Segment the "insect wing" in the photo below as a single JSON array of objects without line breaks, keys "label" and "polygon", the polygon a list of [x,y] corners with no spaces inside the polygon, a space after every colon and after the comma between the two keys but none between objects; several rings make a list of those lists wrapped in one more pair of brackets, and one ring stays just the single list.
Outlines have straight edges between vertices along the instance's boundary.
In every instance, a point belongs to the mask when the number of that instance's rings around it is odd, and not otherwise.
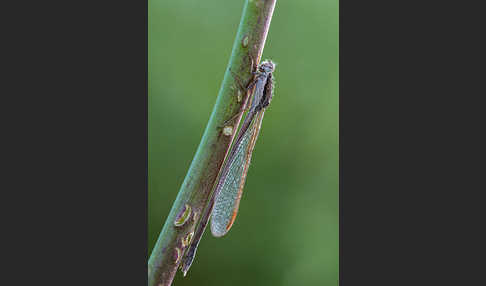
[{"label": "insect wing", "polygon": [[220,237],[226,234],[231,227],[236,217],[244,185],[254,146],[259,133],[264,112],[263,108],[255,116],[250,126],[235,146],[233,157],[230,157],[224,172],[219,180],[217,187],[215,191],[214,206],[211,216],[211,231],[214,237]]}]

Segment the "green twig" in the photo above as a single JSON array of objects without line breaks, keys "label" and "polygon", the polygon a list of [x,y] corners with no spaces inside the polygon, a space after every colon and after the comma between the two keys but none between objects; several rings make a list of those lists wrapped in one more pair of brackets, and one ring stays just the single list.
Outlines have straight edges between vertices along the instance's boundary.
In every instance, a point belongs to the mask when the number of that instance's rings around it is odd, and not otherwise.
[{"label": "green twig", "polygon": [[197,222],[208,203],[211,192],[235,134],[243,113],[239,111],[249,95],[240,88],[241,83],[246,84],[252,77],[252,60],[259,62],[261,57],[272,16],[276,0],[246,0],[244,6],[243,13],[234,43],[231,56],[214,108],[199,146],[183,183],[153,250],[148,263],[148,285],[153,286],[170,285],[179,266],[183,255],[191,239]]}]

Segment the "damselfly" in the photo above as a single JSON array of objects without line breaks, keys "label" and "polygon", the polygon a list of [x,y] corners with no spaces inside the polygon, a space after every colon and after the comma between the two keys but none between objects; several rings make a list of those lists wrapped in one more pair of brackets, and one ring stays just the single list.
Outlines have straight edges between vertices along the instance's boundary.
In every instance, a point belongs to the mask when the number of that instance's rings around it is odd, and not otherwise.
[{"label": "damselfly", "polygon": [[186,252],[182,262],[182,270],[185,275],[192,263],[198,245],[206,226],[211,215],[211,231],[214,237],[220,237],[226,234],[234,223],[238,210],[252,154],[260,129],[265,110],[270,103],[273,96],[274,81],[273,72],[275,68],[275,64],[271,61],[263,61],[253,73],[254,77],[248,86],[248,90],[253,91],[248,112],[231,149],[228,157],[220,174],[219,179],[209,204],[204,213],[198,226],[190,248]]}]

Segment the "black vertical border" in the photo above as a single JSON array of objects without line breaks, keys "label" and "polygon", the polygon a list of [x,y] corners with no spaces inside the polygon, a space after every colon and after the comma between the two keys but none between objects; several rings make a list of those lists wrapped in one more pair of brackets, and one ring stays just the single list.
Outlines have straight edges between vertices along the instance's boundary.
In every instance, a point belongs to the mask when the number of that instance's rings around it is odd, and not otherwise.
[{"label": "black vertical border", "polygon": [[407,183],[407,175],[410,171],[406,156],[408,143],[402,140],[407,129],[404,125],[408,116],[406,111],[413,95],[403,81],[411,75],[406,73],[407,48],[403,43],[405,25],[410,22],[404,19],[399,5],[383,1],[363,1],[341,0],[340,5],[340,286],[370,284],[377,285],[400,285],[405,281],[417,281],[415,276],[407,272],[413,260],[407,252],[411,242],[406,235],[412,233],[405,230],[404,214],[410,213],[406,206],[415,189]]},{"label": "black vertical border", "polygon": [[480,198],[484,193],[484,118],[478,119],[484,112],[484,36],[484,10],[472,2],[400,1],[370,1],[340,0],[340,285],[457,285],[484,284],[484,274],[480,269],[484,255],[484,199]]},{"label": "black vertical border", "polygon": [[78,2],[54,1],[11,2],[1,7],[8,32],[2,34],[2,43],[7,49],[2,65],[7,72],[2,81],[2,105],[9,128],[2,129],[2,141],[10,145],[1,149],[10,155],[1,157],[8,170],[2,178],[3,203],[13,209],[4,209],[12,229],[3,228],[2,233],[13,239],[6,244],[11,255],[5,251],[2,256],[10,267],[5,276],[11,275],[13,283],[1,283],[13,285],[45,284],[54,285],[147,285],[147,151],[147,109],[147,35],[148,1],[91,1]]}]

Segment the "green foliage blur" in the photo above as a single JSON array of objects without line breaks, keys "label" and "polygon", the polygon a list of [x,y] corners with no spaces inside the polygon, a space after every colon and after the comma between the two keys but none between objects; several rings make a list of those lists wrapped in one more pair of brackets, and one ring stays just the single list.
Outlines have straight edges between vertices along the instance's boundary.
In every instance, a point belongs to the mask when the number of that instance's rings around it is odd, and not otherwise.
[{"label": "green foliage blur", "polygon": [[[338,285],[339,244],[338,157],[338,0],[303,0],[299,1],[277,0],[262,59],[271,59],[277,63],[275,95],[265,114],[260,135],[255,148],[237,218],[230,232],[224,238],[213,238],[208,228],[201,241],[195,261],[185,278],[178,272],[172,285]],[[149,0],[148,22],[149,170],[148,257],[151,252],[189,167],[212,111],[230,54],[245,1],[199,0],[169,1],[165,0]]]}]

